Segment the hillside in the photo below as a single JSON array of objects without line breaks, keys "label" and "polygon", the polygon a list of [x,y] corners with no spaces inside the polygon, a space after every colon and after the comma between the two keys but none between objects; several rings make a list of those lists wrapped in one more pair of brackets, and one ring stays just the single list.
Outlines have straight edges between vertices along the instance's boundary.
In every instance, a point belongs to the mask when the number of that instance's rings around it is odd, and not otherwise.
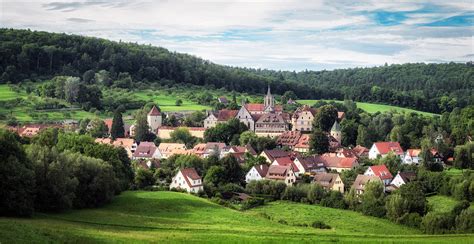
[{"label": "hillside", "polygon": [[330,71],[317,71],[287,72],[230,67],[216,64],[190,55],[171,52],[163,48],[130,43],[114,42],[102,39],[62,34],[22,30],[0,29],[0,83],[12,82],[16,83],[26,80],[36,81],[58,75],[80,76],[86,83],[90,81],[91,74],[103,70],[107,71],[113,80],[128,75],[132,78],[130,82],[115,85],[130,88],[139,83],[148,82],[167,84],[186,83],[251,93],[263,93],[269,83],[274,93],[281,94],[290,90],[295,92],[300,99],[351,99],[357,101],[382,103],[436,113],[450,111],[455,107],[464,107],[474,102],[474,74],[472,63],[462,64],[457,63],[441,64],[414,64],[392,65],[369,68],[345,69]]},{"label": "hillside", "polygon": [[[60,214],[36,214],[32,219],[0,218],[0,242],[21,242],[25,243],[38,242],[150,242],[181,242],[193,240],[195,242],[260,242],[264,241],[289,242],[359,242],[411,242],[444,243],[450,242],[465,243],[472,241],[473,235],[449,235],[437,236],[421,235],[417,231],[380,219],[364,216],[358,213],[301,204],[277,202],[246,212],[241,212],[222,207],[206,200],[188,194],[169,192],[125,192],[115,198],[113,202],[105,207],[97,209],[76,210]],[[332,229],[326,230],[295,226],[294,224],[305,222],[309,223],[317,219],[322,220],[331,225]],[[288,225],[262,217],[262,211],[276,219],[287,219]]]}]

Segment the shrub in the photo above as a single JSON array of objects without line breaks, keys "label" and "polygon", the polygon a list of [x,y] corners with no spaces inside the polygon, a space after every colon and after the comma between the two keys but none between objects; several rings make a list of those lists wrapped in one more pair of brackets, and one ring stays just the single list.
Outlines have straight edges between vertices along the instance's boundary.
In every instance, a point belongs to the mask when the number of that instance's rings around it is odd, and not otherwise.
[{"label": "shrub", "polygon": [[278,220],[278,223],[286,225],[288,225],[288,222],[286,220],[282,219]]},{"label": "shrub", "polygon": [[456,204],[451,212],[454,216],[455,216],[459,215],[462,211],[470,207],[470,203],[466,200],[464,200]]},{"label": "shrub", "polygon": [[308,195],[309,187],[309,185],[307,184],[298,184],[300,185],[286,187],[285,191],[281,199],[293,201],[295,202],[299,202]]},{"label": "shrub", "polygon": [[253,197],[248,199],[244,201],[243,201],[241,209],[244,210],[245,210],[259,206],[264,205],[264,199],[262,198],[257,197]]},{"label": "shrub", "polygon": [[343,194],[338,191],[330,191],[330,192],[326,197],[321,200],[321,205],[327,207],[342,209],[345,209],[346,207],[346,203],[345,205]]},{"label": "shrub", "polygon": [[469,209],[465,209],[456,217],[455,221],[456,231],[460,233],[474,233],[474,211]]},{"label": "shrub", "polygon": [[324,197],[326,193],[325,189],[320,185],[318,184],[311,184],[310,188],[309,188],[307,197],[310,202],[315,204],[320,202]]},{"label": "shrub", "polygon": [[421,223],[420,228],[421,226],[422,231],[428,234],[439,234],[450,233],[451,231],[451,227],[454,226],[454,220],[452,216],[453,215],[447,215],[438,213],[430,212],[428,214],[423,217]]},{"label": "shrub", "polygon": [[318,220],[316,221],[315,221],[310,225],[314,228],[323,229],[331,229],[331,227],[323,222]]},{"label": "shrub", "polygon": [[422,220],[422,217],[417,213],[406,213],[398,219],[398,222],[401,224],[406,225],[412,227],[419,228]]}]

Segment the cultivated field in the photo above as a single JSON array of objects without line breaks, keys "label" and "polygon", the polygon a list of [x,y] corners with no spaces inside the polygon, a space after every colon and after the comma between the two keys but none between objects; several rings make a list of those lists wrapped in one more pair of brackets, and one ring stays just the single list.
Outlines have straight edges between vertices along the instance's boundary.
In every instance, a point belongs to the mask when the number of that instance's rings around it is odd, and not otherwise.
[{"label": "cultivated field", "polygon": [[[347,211],[287,202],[275,202],[268,205],[244,212],[228,209],[203,199],[186,194],[170,192],[124,192],[110,204],[100,209],[77,210],[59,214],[36,214],[32,219],[0,218],[0,243],[25,242],[74,242],[78,243],[97,242],[212,242],[216,243],[259,242],[299,243],[303,242],[390,243],[413,243],[417,242],[432,243],[473,243],[474,235],[447,235],[443,236],[423,235],[417,231],[380,219],[363,216],[358,213]],[[321,220],[333,228],[328,230],[323,230],[307,227],[295,226],[302,223],[311,223],[315,220]],[[283,218],[288,224],[278,223]]]},{"label": "cultivated field", "polygon": [[[432,116],[436,115],[436,114],[425,112],[420,111],[411,109],[388,105],[379,104],[371,103],[357,102],[357,107],[369,113],[383,112],[394,111],[406,112],[408,113],[413,112],[418,113],[423,115]],[[320,100],[297,100],[298,103],[310,105],[316,104],[315,103]],[[341,103],[344,101],[334,100],[336,102]],[[332,100],[330,100],[323,100],[328,102]]]}]

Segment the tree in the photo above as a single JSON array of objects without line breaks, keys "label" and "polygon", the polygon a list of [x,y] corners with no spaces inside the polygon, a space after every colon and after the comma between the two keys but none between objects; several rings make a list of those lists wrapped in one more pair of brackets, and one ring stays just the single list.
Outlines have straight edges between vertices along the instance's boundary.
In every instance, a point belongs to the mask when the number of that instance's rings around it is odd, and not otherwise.
[{"label": "tree", "polygon": [[381,217],[385,215],[384,198],[384,185],[380,182],[370,182],[365,185],[365,190],[361,197],[362,201],[361,205],[360,205],[362,213],[370,216]]},{"label": "tree", "polygon": [[181,99],[177,99],[175,102],[176,107],[177,106],[181,106],[183,102]]},{"label": "tree", "polygon": [[325,132],[324,132],[319,129],[314,129],[310,137],[310,139],[309,146],[311,151],[317,154],[321,154],[325,153],[329,151],[329,141],[328,137]]},{"label": "tree", "polygon": [[469,169],[474,169],[474,142],[469,142],[464,145],[456,146],[455,151],[454,157],[455,159],[454,163],[455,167],[462,169],[471,168]]},{"label": "tree", "polygon": [[227,144],[239,144],[238,140],[241,133],[248,130],[245,124],[234,118],[225,123],[218,123],[215,127],[207,129],[204,134],[204,141],[209,142],[223,142]]},{"label": "tree", "polygon": [[123,123],[123,121],[121,112],[118,110],[117,109],[114,113],[114,115],[110,132],[112,139],[114,140],[117,138],[121,138],[125,137],[124,121]]},{"label": "tree", "polygon": [[334,123],[338,117],[338,112],[336,108],[332,105],[323,105],[316,114],[313,121],[313,130],[314,130],[318,129],[326,132],[330,132],[329,131]]},{"label": "tree", "polygon": [[50,148],[56,145],[58,141],[58,136],[59,130],[56,128],[48,128],[41,130],[36,136],[32,138],[32,142],[35,144],[45,146],[50,147]]},{"label": "tree", "polygon": [[29,216],[33,213],[34,207],[34,200],[35,178],[32,163],[28,160],[24,151],[13,133],[4,129],[0,129],[0,197],[0,216]]},{"label": "tree", "polygon": [[85,72],[84,72],[83,76],[83,80],[84,82],[89,84],[94,83],[95,83],[94,77],[95,79],[95,74],[94,70],[89,70]]},{"label": "tree", "polygon": [[307,197],[310,202],[314,204],[318,204],[325,196],[326,194],[326,190],[319,184],[311,184],[311,185],[308,191],[308,195]]},{"label": "tree", "polygon": [[355,120],[345,119],[344,119],[341,124],[342,136],[342,145],[347,146],[355,146],[357,143],[358,130],[358,126]]},{"label": "tree", "polygon": [[220,164],[222,167],[224,171],[225,182],[228,183],[237,183],[239,184],[243,182],[245,177],[245,173],[240,166],[237,160],[234,156],[229,154],[220,160]]},{"label": "tree", "polygon": [[55,211],[66,210],[72,208],[73,202],[76,197],[75,192],[78,182],[72,170],[72,162],[66,158],[70,156],[70,152],[59,153],[55,148],[51,148],[39,145],[33,145],[27,148],[27,156],[34,166],[36,178],[35,205],[35,209],[42,211]]},{"label": "tree", "polygon": [[185,146],[189,148],[193,146],[195,146],[194,145],[196,141],[196,137],[192,136],[188,129],[184,127],[181,127],[174,130],[174,131],[170,133],[171,140],[174,142],[183,143],[187,145]]},{"label": "tree", "polygon": [[240,144],[241,146],[245,146],[245,145],[249,144],[257,139],[257,135],[254,132],[250,131],[246,131],[242,133],[241,133],[239,138]]},{"label": "tree", "polygon": [[152,171],[147,169],[139,168],[136,172],[136,174],[134,180],[134,184],[140,189],[142,189],[148,186],[150,186],[154,185],[155,179],[154,181],[154,176]]},{"label": "tree", "polygon": [[92,137],[99,138],[106,137],[108,133],[108,128],[104,121],[98,118],[94,119],[90,122],[90,128],[88,131],[88,132]]},{"label": "tree", "polygon": [[149,137],[149,126],[147,120],[147,111],[143,109],[138,111],[137,112],[135,116],[136,121],[135,128],[135,139],[137,142],[146,141]]},{"label": "tree", "polygon": [[367,135],[368,134],[367,131],[366,127],[362,125],[359,125],[358,128],[357,133],[357,137],[356,144],[359,145],[367,147],[370,146],[370,142]]},{"label": "tree", "polygon": [[402,167],[402,163],[401,158],[396,155],[392,152],[389,152],[388,155],[382,158],[377,159],[379,165],[386,165],[388,169],[391,173],[392,175],[396,175],[398,171],[400,171]]},{"label": "tree", "polygon": [[223,167],[215,165],[213,166],[212,166],[208,169],[205,177],[204,180],[205,183],[210,184],[210,183],[216,186],[221,183],[226,181],[225,177],[225,173]]}]

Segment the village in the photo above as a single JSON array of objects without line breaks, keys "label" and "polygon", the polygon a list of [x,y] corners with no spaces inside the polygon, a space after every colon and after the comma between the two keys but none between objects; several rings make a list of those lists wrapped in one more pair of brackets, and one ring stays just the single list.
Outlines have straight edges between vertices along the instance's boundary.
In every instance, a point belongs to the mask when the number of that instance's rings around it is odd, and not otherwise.
[{"label": "village", "polygon": [[[172,127],[163,125],[163,115],[155,105],[147,114],[147,122],[150,132],[160,138],[169,141],[173,132],[179,128],[185,128],[194,137],[198,138],[200,142],[188,148],[185,143],[171,142],[162,142],[157,145],[153,142],[145,141],[137,142],[134,138],[136,124],[124,125],[125,138],[115,138],[107,137],[94,139],[96,143],[106,144],[124,148],[136,167],[144,169],[160,169],[160,162],[175,155],[193,155],[205,159],[212,155],[220,159],[230,155],[244,166],[248,157],[259,157],[264,159],[264,163],[252,166],[245,175],[245,182],[264,180],[280,181],[289,186],[297,184],[309,178],[312,183],[320,185],[329,191],[336,191],[343,193],[349,189],[354,189],[357,195],[361,195],[369,182],[380,182],[384,187],[384,191],[389,192],[396,190],[416,177],[415,172],[399,172],[394,176],[384,164],[369,166],[362,174],[358,174],[351,186],[345,186],[340,176],[341,172],[355,169],[361,160],[373,160],[395,154],[405,165],[421,165],[421,148],[415,148],[404,151],[398,142],[390,141],[376,142],[369,148],[359,145],[351,148],[341,146],[342,136],[340,123],[345,117],[345,112],[338,112],[337,117],[330,130],[326,135],[329,143],[329,152],[318,154],[312,153],[309,144],[313,121],[318,111],[304,104],[291,113],[283,111],[282,105],[276,103],[269,86],[263,104],[242,102],[239,110],[222,109],[217,111],[209,111],[203,122],[204,127]],[[223,142],[202,142],[205,131],[235,118],[242,123],[259,137],[273,138],[276,144],[275,148],[262,150],[259,154],[250,144],[244,145],[228,145]],[[193,194],[203,191],[203,179],[194,168],[179,168],[169,184],[169,189],[181,189]],[[32,137],[36,135],[43,129],[51,127],[75,131],[74,122],[66,121],[61,125],[28,125],[10,129],[25,137]],[[437,163],[444,164],[443,157],[435,149],[431,149],[432,156]],[[105,118],[104,122],[110,132],[113,120]],[[219,102],[224,104],[229,103],[225,97],[219,97]],[[87,130],[95,125],[89,123]],[[291,99],[287,103],[294,103]]]}]

